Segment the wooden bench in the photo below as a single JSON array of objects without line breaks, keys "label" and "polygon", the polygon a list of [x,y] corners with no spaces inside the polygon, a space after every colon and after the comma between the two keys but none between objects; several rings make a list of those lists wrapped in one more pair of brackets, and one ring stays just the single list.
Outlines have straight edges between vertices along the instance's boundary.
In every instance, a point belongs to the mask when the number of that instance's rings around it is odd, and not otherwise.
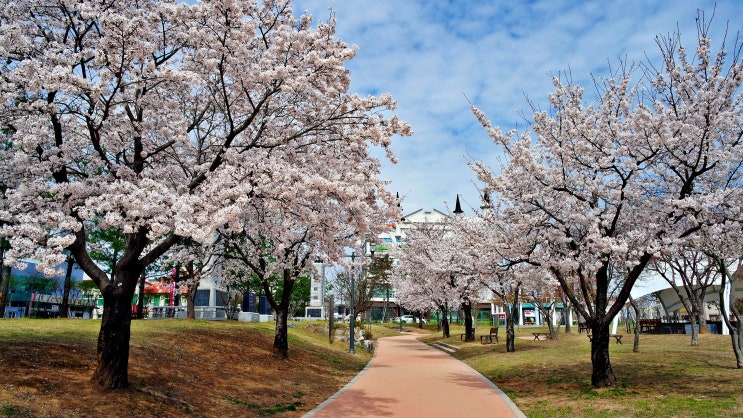
[{"label": "wooden bench", "polygon": [[534,340],[541,340],[540,337],[540,336],[544,335],[545,337],[544,341],[552,338],[551,334],[548,332],[532,332],[532,333],[534,336]]},{"label": "wooden bench", "polygon": [[494,327],[490,328],[489,334],[480,336],[481,344],[485,344],[494,342],[493,341],[493,337],[495,337],[495,342],[498,343],[498,327]]},{"label": "wooden bench", "polygon": [[587,323],[583,322],[579,322],[578,324],[579,330],[579,334],[583,332],[584,330],[586,333],[590,333],[591,332],[591,328],[589,327]]},{"label": "wooden bench", "polygon": [[[622,344],[622,339],[624,335],[622,334],[610,334],[610,338],[611,337],[615,338],[616,342],[616,344]],[[587,334],[589,341],[593,341],[592,340],[593,335],[589,334]]]}]

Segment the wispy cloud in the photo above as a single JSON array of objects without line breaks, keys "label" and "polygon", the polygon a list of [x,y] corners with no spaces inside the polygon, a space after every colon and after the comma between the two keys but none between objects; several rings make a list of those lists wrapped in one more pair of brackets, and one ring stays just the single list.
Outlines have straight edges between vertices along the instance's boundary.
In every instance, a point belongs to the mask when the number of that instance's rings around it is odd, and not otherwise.
[{"label": "wispy cloud", "polygon": [[617,67],[619,59],[637,63],[659,55],[654,36],[680,30],[687,46],[691,48],[696,36],[695,20],[698,8],[704,10],[709,18],[717,3],[713,43],[719,46],[722,31],[728,22],[733,33],[743,27],[743,1],[583,1],[561,0],[514,1],[443,0],[295,0],[295,13],[308,11],[319,20],[327,20],[331,6],[338,21],[338,36],[345,42],[359,46],[358,56],[349,63],[353,90],[361,94],[391,93],[399,102],[398,116],[411,124],[416,133],[414,137],[399,140],[393,147],[400,161],[397,165],[383,164],[383,176],[391,182],[390,189],[406,196],[403,206],[406,211],[435,208],[444,209],[444,200],[452,207],[457,193],[468,205],[479,206],[473,173],[466,166],[467,156],[495,164],[498,152],[469,111],[468,99],[485,111],[495,124],[507,130],[527,126],[520,113],[530,114],[526,96],[538,107],[547,108],[546,96],[552,91],[550,76],[568,72],[574,81],[590,89],[590,76],[608,76],[610,66]]}]

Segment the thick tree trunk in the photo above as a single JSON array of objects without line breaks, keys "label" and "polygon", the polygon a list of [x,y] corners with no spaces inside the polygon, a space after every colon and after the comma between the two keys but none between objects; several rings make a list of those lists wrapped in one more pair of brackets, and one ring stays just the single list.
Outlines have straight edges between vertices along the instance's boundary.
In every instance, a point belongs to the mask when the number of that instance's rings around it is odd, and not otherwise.
[{"label": "thick tree trunk", "polygon": [[696,316],[692,314],[693,315],[689,315],[689,317],[691,325],[691,346],[697,346],[699,345],[698,334],[699,334],[697,326],[697,318]]},{"label": "thick tree trunk", "polygon": [[592,387],[609,387],[615,385],[617,381],[612,368],[609,355],[610,333],[608,325],[603,324],[592,326],[591,358],[592,362]]},{"label": "thick tree trunk", "polygon": [[449,311],[447,307],[443,306],[439,306],[441,316],[440,323],[443,338],[450,338],[450,329],[448,317]]},{"label": "thick tree trunk", "polygon": [[275,335],[273,347],[273,353],[285,359],[288,358],[288,309],[277,309],[275,313],[276,315]]},{"label": "thick tree trunk", "polygon": [[[272,298],[268,298],[275,312],[275,337],[273,347],[273,353],[285,359],[288,358],[288,318],[290,301],[296,277],[292,276],[290,269],[284,269],[283,276],[284,285],[279,304]],[[268,293],[267,283],[264,280],[264,290]],[[353,315],[350,320],[354,322],[355,318]],[[355,315],[355,311],[350,314]]]},{"label": "thick tree trunk", "polygon": [[[740,328],[733,328],[731,335],[733,349],[736,359],[736,365],[738,369],[743,368],[743,333],[740,332]],[[741,323],[738,321],[738,327],[741,327]]]},{"label": "thick tree trunk", "polygon": [[[515,352],[515,342],[514,319],[514,315],[511,313],[506,313],[506,352]],[[509,311],[507,308],[507,312]]]},{"label": "thick tree trunk", "polygon": [[126,388],[128,384],[128,363],[131,320],[131,305],[136,279],[129,281],[130,285],[121,282],[113,283],[102,291],[104,302],[102,321],[97,346],[98,365],[91,379],[102,389],[113,389]]},{"label": "thick tree trunk", "polygon": [[465,320],[465,332],[466,334],[465,341],[469,342],[471,341],[475,341],[475,329],[473,325],[472,312],[472,307],[471,302],[467,302],[462,304]]}]

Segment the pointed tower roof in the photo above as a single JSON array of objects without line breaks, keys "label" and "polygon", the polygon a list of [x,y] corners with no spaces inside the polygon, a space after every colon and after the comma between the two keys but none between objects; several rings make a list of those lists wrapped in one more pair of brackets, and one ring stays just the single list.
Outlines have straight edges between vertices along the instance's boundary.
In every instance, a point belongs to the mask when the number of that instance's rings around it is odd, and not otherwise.
[{"label": "pointed tower roof", "polygon": [[452,212],[456,215],[460,215],[463,214],[463,210],[461,208],[459,197],[457,194],[455,206],[455,210]]}]

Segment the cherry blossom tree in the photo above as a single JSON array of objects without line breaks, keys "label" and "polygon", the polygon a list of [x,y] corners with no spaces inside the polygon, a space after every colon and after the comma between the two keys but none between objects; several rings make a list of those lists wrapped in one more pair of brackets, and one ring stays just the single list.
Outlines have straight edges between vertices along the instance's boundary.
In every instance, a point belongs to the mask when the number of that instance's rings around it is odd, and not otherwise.
[{"label": "cherry blossom tree", "polygon": [[[389,96],[363,98],[349,93],[350,76],[344,65],[356,51],[335,37],[335,21],[314,24],[310,16],[294,17],[290,0],[267,0],[261,3],[244,0],[206,1],[193,5],[162,1],[47,2],[36,0],[20,0],[0,5],[0,120],[4,145],[0,151],[0,180],[7,188],[7,205],[2,210],[3,235],[11,241],[7,262],[16,263],[25,256],[35,258],[46,273],[63,260],[66,248],[103,293],[104,307],[93,382],[105,389],[127,387],[131,300],[141,271],[185,237],[200,242],[211,236],[216,228],[230,224],[248,203],[267,190],[292,186],[290,177],[299,175],[308,151],[322,150],[325,155],[350,154],[362,161],[369,143],[387,149],[391,136],[408,128],[387,112],[395,107]],[[92,221],[100,219],[100,227],[118,229],[127,243],[111,276],[90,258],[87,231]],[[326,173],[340,175],[347,167],[329,163]]]},{"label": "cherry blossom tree", "polygon": [[[538,238],[533,233],[535,229],[525,224],[510,224],[507,208],[503,207],[501,202],[491,202],[490,191],[484,190],[482,210],[474,218],[459,218],[455,232],[459,241],[468,243],[464,248],[464,256],[468,259],[467,264],[473,268],[475,276],[482,287],[489,289],[505,307],[506,321],[506,352],[515,352],[515,334],[514,325],[521,299],[544,286],[554,286],[554,282],[549,282],[549,273],[525,259],[523,254],[528,254],[537,246]],[[514,240],[512,236],[521,236],[520,240]],[[527,227],[522,230],[516,229],[524,225]]]},{"label": "cherry blossom tree", "polygon": [[[242,210],[227,227],[224,235],[227,256],[240,262],[261,280],[268,301],[275,312],[276,325],[273,349],[275,354],[287,358],[288,354],[287,320],[293,287],[299,276],[304,273],[319,255],[329,262],[347,263],[343,258],[345,248],[352,248],[366,235],[377,235],[388,221],[399,216],[393,197],[382,188],[386,184],[377,178],[380,163],[367,155],[365,150],[357,149],[355,153],[342,154],[330,153],[323,159],[322,150],[305,153],[307,171],[296,171],[284,186],[265,191]],[[281,283],[282,294],[274,296],[271,290],[275,279]]]},{"label": "cherry blossom tree", "polygon": [[677,253],[662,253],[652,263],[651,268],[659,274],[674,290],[689,316],[691,327],[691,346],[698,346],[698,335],[700,331],[706,334],[705,299],[707,292],[712,285],[719,280],[714,261],[704,253],[693,248],[683,248]]},{"label": "cherry blossom tree", "polygon": [[[625,304],[638,277],[660,249],[673,249],[719,223],[719,211],[740,213],[741,173],[739,168],[743,155],[740,90],[743,68],[739,58],[741,43],[736,39],[731,60],[723,49],[713,56],[707,35],[710,23],[699,18],[698,44],[691,57],[682,45],[678,33],[658,39],[662,63],[656,67],[652,61],[639,67],[621,66],[615,77],[596,83],[597,103],[587,104],[582,88],[554,77],[555,92],[549,96],[551,112],[535,111],[530,133],[504,132],[492,126],[482,111],[473,106],[473,111],[494,141],[504,149],[508,160],[498,175],[483,162],[471,164],[481,180],[502,202],[510,223],[520,231],[531,230],[538,244],[520,257],[550,272],[571,302],[592,327],[592,386],[607,387],[617,383],[609,357],[609,325]],[[611,271],[627,271],[626,276],[613,275]],[[516,234],[511,240],[533,239]],[[633,85],[633,77],[639,69],[639,81]],[[618,286],[613,286],[613,280],[622,280]],[[726,219],[742,219],[731,215]]]},{"label": "cherry blossom tree", "polygon": [[442,223],[418,223],[407,232],[403,245],[397,250],[396,255],[400,262],[397,268],[395,284],[396,295],[404,306],[411,310],[426,311],[430,309],[438,310],[442,319],[442,331],[445,338],[450,337],[448,315],[453,308],[461,308],[465,323],[466,341],[474,341],[475,337],[472,316],[472,302],[478,301],[478,294],[481,287],[475,279],[474,272],[465,254],[466,245],[456,239],[456,221],[450,218]]}]

